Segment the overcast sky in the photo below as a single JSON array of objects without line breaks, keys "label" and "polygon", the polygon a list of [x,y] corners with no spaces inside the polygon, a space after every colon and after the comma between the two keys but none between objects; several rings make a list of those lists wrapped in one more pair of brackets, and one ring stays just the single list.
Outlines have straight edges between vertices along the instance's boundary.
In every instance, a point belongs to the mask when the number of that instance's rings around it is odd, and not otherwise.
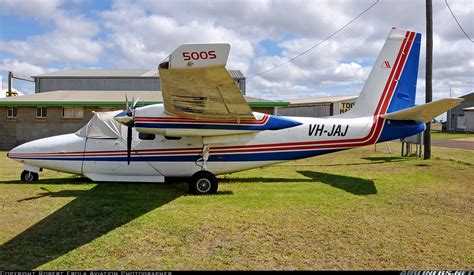
[{"label": "overcast sky", "polygon": [[[282,63],[313,46],[345,24],[377,0],[359,0],[355,1],[323,0],[302,1],[294,0],[277,1],[263,0],[210,0],[206,1],[176,0],[165,1],[147,0],[114,1],[74,0],[69,1],[53,0],[0,0],[0,69],[5,89],[7,72],[10,70],[19,75],[30,76],[67,68],[72,69],[95,68],[124,69],[130,68],[153,69],[180,44],[192,42],[226,42],[232,44],[227,68],[240,70],[248,77]],[[378,4],[341,32],[294,62],[265,74],[247,78],[247,95],[275,100],[336,95],[351,95],[359,93],[392,26],[423,33],[418,84],[417,102],[424,101],[425,28],[425,0],[381,0]],[[433,87],[434,98],[449,97],[450,85],[454,97],[474,91],[474,44],[465,36],[457,25],[443,0],[433,0],[434,32]],[[468,35],[474,39],[474,0],[448,0],[451,8]],[[28,93],[34,92],[34,85],[15,81],[15,87]]]}]

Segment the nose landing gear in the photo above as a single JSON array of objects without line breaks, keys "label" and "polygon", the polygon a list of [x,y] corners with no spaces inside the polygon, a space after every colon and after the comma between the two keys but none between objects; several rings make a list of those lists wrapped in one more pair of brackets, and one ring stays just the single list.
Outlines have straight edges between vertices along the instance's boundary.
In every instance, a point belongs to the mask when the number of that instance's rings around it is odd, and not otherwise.
[{"label": "nose landing gear", "polygon": [[21,173],[21,175],[20,177],[21,181],[30,182],[37,181],[39,178],[38,173],[33,172],[25,170]]}]

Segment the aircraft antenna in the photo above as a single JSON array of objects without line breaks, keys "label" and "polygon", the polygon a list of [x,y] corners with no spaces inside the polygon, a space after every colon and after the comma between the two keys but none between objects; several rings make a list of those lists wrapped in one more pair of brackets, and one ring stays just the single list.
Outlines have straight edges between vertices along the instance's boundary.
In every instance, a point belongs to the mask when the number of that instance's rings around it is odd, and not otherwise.
[{"label": "aircraft antenna", "polygon": [[271,68],[249,76],[248,75],[247,79],[252,78],[256,76],[262,75],[269,72],[288,64],[317,47],[333,37],[351,24],[359,18],[377,4],[378,4],[379,0],[376,0],[376,1],[363,11],[347,23],[325,38],[319,42],[308,49],[302,52],[290,59],[285,62],[282,63]]}]

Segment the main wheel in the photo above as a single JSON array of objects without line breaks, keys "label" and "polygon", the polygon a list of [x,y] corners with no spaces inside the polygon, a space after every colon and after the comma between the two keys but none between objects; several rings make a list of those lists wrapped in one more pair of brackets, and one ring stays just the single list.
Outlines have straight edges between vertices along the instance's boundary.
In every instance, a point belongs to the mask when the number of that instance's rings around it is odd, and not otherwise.
[{"label": "main wheel", "polygon": [[20,180],[21,179],[23,181],[30,182],[37,181],[39,178],[38,173],[33,172],[24,170],[21,174]]},{"label": "main wheel", "polygon": [[217,192],[218,186],[218,181],[216,177],[210,172],[206,171],[200,171],[198,172],[197,172],[190,178],[189,183],[189,189],[191,193],[199,195],[210,194],[214,194]]}]

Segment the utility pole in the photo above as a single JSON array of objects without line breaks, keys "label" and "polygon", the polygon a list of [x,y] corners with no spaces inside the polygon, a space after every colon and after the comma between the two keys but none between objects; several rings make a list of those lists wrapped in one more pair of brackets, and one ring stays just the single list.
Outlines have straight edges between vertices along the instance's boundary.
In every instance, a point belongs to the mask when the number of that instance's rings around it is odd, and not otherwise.
[{"label": "utility pole", "polygon": [[[432,7],[432,0],[426,0],[426,61],[425,94],[425,102],[428,103],[432,101],[432,63],[433,41],[433,30]],[[424,133],[424,159],[431,159],[431,122],[426,123],[426,124],[426,129]]]},{"label": "utility pole", "polygon": [[13,73],[10,71],[9,70],[8,77],[8,88],[6,96],[9,97],[11,97],[12,93],[12,81]]},{"label": "utility pole", "polygon": [[[451,132],[451,109],[447,111],[447,132]],[[450,84],[450,88],[449,90],[450,94],[450,98],[452,98],[452,89]]]}]

